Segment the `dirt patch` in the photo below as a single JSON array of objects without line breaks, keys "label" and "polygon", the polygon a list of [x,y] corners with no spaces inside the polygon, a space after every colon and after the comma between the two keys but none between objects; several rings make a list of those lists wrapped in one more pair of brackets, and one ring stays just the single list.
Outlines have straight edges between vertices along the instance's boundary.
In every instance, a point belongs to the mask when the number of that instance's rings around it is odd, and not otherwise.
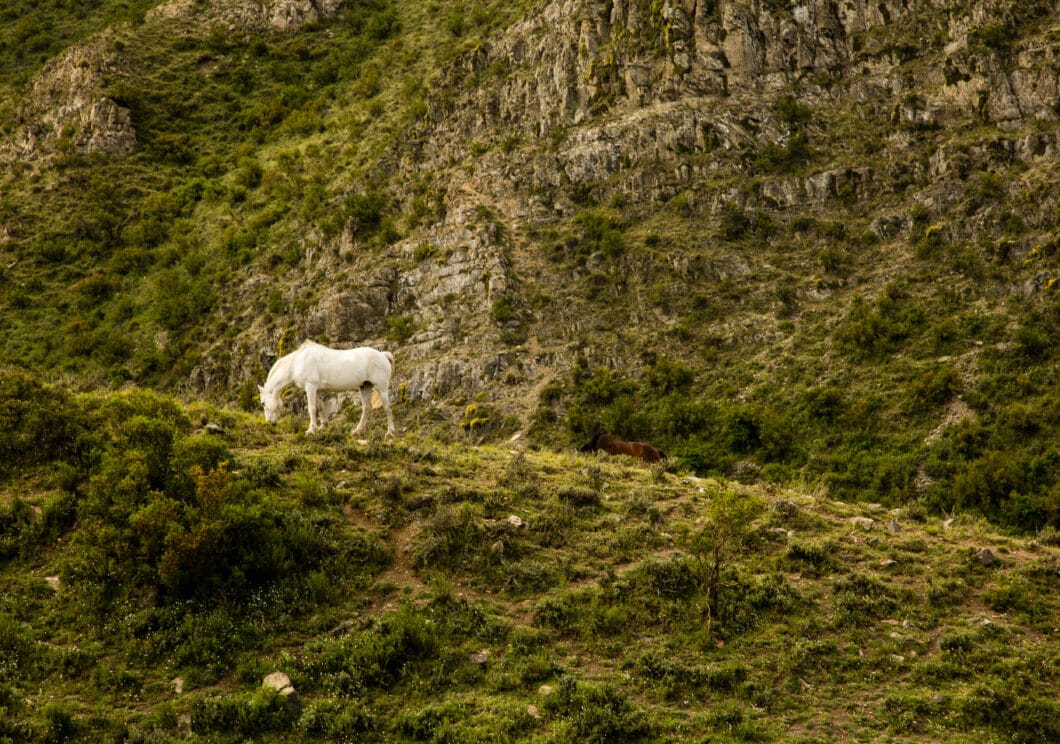
[{"label": "dirt patch", "polygon": [[973,410],[960,398],[954,398],[947,406],[946,410],[940,423],[925,439],[925,443],[929,444],[940,438],[946,429],[963,421],[974,418],[975,414]]}]

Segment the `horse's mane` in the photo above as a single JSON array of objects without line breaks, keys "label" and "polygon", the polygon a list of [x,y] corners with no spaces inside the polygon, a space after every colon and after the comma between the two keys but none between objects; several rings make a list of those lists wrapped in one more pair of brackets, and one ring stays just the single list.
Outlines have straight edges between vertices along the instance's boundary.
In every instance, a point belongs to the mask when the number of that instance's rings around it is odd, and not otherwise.
[{"label": "horse's mane", "polygon": [[306,339],[298,348],[298,350],[301,350],[311,346],[320,346],[320,344],[310,339]]}]

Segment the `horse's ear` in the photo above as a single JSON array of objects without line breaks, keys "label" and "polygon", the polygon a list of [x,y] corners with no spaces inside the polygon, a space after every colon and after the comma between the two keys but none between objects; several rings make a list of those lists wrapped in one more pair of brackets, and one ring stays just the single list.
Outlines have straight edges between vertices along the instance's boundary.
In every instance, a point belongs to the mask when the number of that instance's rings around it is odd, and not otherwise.
[{"label": "horse's ear", "polygon": [[263,394],[265,391],[264,386],[260,385],[256,386],[258,387],[259,393]]}]

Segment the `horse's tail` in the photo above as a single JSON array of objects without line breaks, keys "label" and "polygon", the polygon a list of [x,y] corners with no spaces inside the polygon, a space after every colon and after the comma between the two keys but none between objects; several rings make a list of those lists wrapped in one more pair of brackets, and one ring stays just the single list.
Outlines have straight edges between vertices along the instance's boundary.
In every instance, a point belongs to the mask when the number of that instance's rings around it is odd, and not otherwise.
[{"label": "horse's tail", "polygon": [[382,352],[389,362],[391,367],[391,372],[392,374],[395,367],[395,360],[393,354],[389,351]]}]

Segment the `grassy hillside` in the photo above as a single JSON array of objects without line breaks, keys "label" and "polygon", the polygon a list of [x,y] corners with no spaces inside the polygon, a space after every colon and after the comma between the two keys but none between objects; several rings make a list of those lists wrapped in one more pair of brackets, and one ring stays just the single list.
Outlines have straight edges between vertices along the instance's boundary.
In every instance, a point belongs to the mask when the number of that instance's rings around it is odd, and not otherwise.
[{"label": "grassy hillside", "polygon": [[[386,445],[377,420],[366,442],[349,441],[340,423],[307,440],[291,416],[270,428],[257,417],[142,391],[72,395],[21,373],[4,373],[0,481],[0,740],[5,741],[498,741],[835,741],[1044,741],[1056,738],[1060,543],[1053,530],[1032,539],[1007,537],[968,515],[942,520],[919,509],[845,504],[820,495],[699,478],[682,469],[510,444],[477,446],[411,435]],[[277,669],[288,675],[297,695],[288,699],[261,683]]]},{"label": "grassy hillside", "polygon": [[[0,204],[0,359],[81,389],[137,384],[162,389],[184,387],[252,410],[254,390],[275,354],[305,335],[310,315],[327,311],[330,295],[372,281],[386,297],[371,337],[317,338],[338,343],[387,343],[399,353],[399,378],[433,359],[416,342],[438,331],[415,313],[400,282],[412,267],[445,262],[429,231],[468,192],[503,193],[477,202],[467,227],[496,233],[512,269],[507,293],[464,323],[468,342],[450,353],[508,355],[535,369],[535,379],[513,370],[491,385],[472,381],[412,412],[443,440],[455,434],[469,402],[484,407],[479,439],[501,439],[520,427],[545,446],[578,444],[600,428],[656,442],[696,473],[826,489],[834,498],[977,512],[1024,534],[1058,523],[1056,338],[1060,321],[1055,180],[1048,155],[1016,158],[1011,153],[1056,135],[1052,121],[1027,122],[1017,129],[974,118],[931,125],[908,119],[923,103],[914,95],[852,107],[846,97],[822,97],[820,80],[784,92],[718,97],[716,117],[682,161],[696,176],[680,182],[667,162],[632,164],[616,176],[574,183],[541,170],[579,134],[572,126],[528,137],[518,121],[495,121],[469,139],[444,127],[481,96],[528,73],[497,63],[477,70],[473,62],[516,18],[532,16],[541,4],[373,2],[344,5],[333,19],[297,30],[232,32],[206,14],[166,19],[144,14],[150,4],[82,3],[75,14],[44,2],[5,11],[3,27],[8,112],[29,104],[24,84],[69,43],[108,28],[103,44],[122,61],[101,79],[102,92],[131,112],[138,144],[132,156],[81,153],[63,132],[50,153],[5,167]],[[862,60],[897,59],[911,84],[930,86],[947,55],[943,31],[915,53],[898,42],[922,21],[944,25],[945,13],[935,10],[858,36]],[[1037,5],[1013,10],[1009,25],[974,31],[960,64],[1003,65],[1013,51],[1051,44],[1051,22]],[[784,207],[785,194],[823,173],[840,173],[827,200]],[[715,144],[742,112],[764,132],[736,147]],[[604,96],[587,125],[607,127],[621,112]],[[626,43],[656,54],[650,25],[630,30]],[[498,166],[535,175],[515,190],[498,181]],[[30,27],[48,30],[34,55],[23,42]],[[860,68],[828,73],[844,84],[857,84]],[[531,204],[554,204],[548,218],[530,218]]]},{"label": "grassy hillside", "polygon": [[[697,37],[687,37],[672,4],[635,0],[608,6],[631,25],[602,23],[597,3],[559,14],[548,2],[348,2],[330,19],[284,31],[229,15],[239,3],[173,2],[174,15],[151,13],[160,2],[39,2],[5,3],[0,20],[0,741],[610,741],[1049,741],[1057,738],[1060,455],[1057,114],[1034,103],[1049,92],[1060,32],[1047,2],[952,3],[893,3],[894,20],[858,29],[816,68],[737,82],[741,61],[721,30],[723,4],[697,4]],[[308,335],[330,343],[384,345],[396,354],[397,441],[383,444],[377,419],[366,442],[348,438],[349,407],[324,433],[307,439],[297,393],[277,428],[262,422],[255,390],[272,361]],[[137,144],[130,155],[84,148],[78,116],[54,121],[78,94],[102,96],[130,114]],[[663,468],[577,454],[577,447],[600,429],[654,443],[671,455]],[[676,64],[690,38],[731,77],[725,84]],[[761,2],[740,16],[750,23],[796,12]],[[293,699],[261,686],[276,669],[290,676]],[[640,74],[654,80],[653,99],[632,94]]]}]

